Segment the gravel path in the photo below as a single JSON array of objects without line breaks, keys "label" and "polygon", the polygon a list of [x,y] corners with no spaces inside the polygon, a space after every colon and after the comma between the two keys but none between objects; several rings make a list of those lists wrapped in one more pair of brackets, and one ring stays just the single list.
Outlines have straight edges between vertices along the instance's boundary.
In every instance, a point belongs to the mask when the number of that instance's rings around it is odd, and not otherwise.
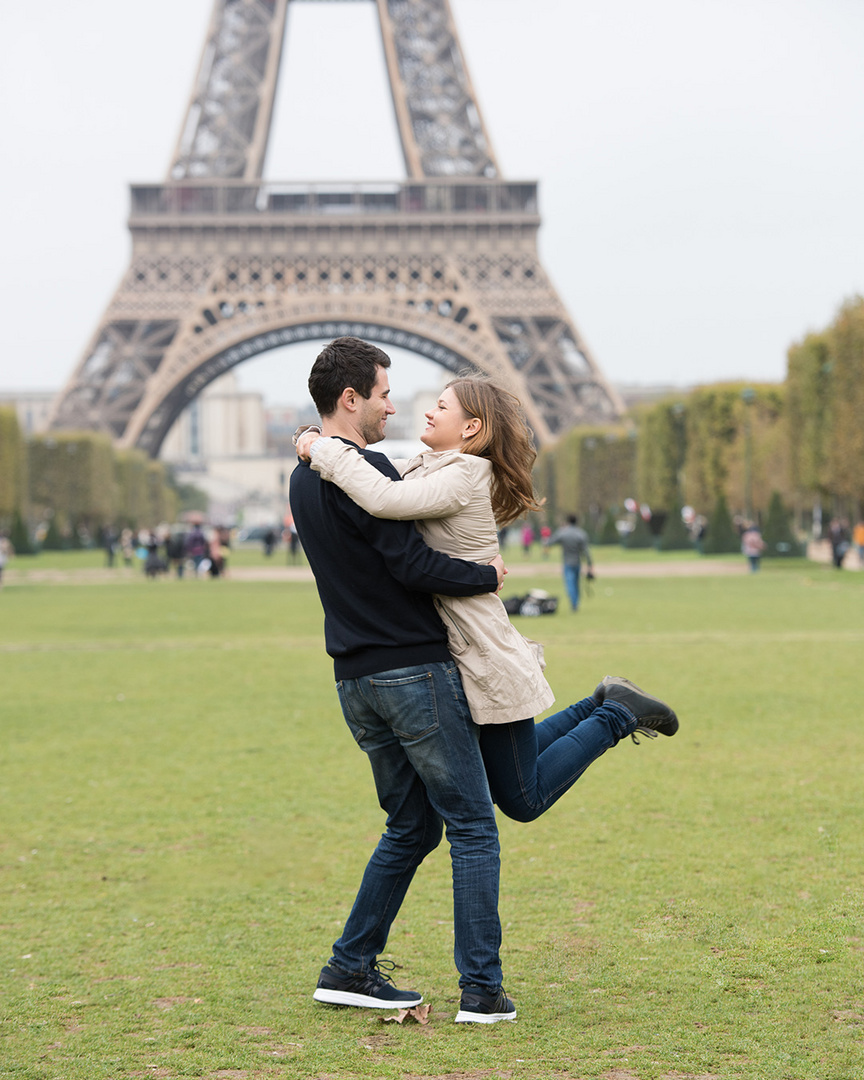
[{"label": "gravel path", "polygon": [[[706,558],[697,560],[663,560],[626,563],[594,561],[597,579],[652,577],[693,577],[743,575],[748,571],[744,558],[735,561]],[[91,568],[71,570],[24,568],[20,564],[7,567],[4,573],[4,584],[9,586],[41,584],[88,585],[130,583],[142,580],[142,571],[125,567],[107,568]],[[255,567],[243,566],[230,567],[228,580],[266,582],[312,581],[312,574],[307,566],[268,565]],[[552,561],[519,562],[518,559],[508,564],[508,579],[533,576],[539,572],[559,572],[560,564]]]}]

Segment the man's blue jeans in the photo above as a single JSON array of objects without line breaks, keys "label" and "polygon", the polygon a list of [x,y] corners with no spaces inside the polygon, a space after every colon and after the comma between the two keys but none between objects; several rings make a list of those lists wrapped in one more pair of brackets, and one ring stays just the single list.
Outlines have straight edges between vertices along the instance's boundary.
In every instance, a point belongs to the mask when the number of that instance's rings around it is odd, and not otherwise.
[{"label": "man's blue jeans", "polygon": [[563,575],[572,610],[577,610],[580,602],[580,580],[581,564],[578,563],[574,565],[563,564]]},{"label": "man's blue jeans", "polygon": [[497,826],[478,741],[458,672],[454,664],[439,663],[384,672],[336,684],[345,718],[356,741],[370,759],[380,805],[387,814],[387,827],[368,863],[355,902],[340,938],[334,943],[332,962],[351,974],[365,972],[384,949],[391,926],[419,864],[441,842],[443,818],[451,851],[454,900],[455,962],[460,975],[459,984],[498,988],[502,980],[499,952],[501,940],[498,900],[500,864]]},{"label": "man's blue jeans", "polygon": [[592,763],[621,739],[635,730],[637,721],[630,711],[616,702],[608,701],[601,705],[591,696],[537,723],[532,719],[497,725],[483,725],[480,730],[481,749],[493,798],[504,814],[523,823],[537,818],[566,793]]}]

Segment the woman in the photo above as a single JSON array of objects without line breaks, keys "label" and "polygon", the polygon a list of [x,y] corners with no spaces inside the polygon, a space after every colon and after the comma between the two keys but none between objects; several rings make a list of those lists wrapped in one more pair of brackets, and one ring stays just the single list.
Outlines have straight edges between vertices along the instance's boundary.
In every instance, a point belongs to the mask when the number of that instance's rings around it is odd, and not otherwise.
[{"label": "woman", "polygon": [[[473,719],[480,726],[480,744],[493,798],[503,813],[521,822],[537,818],[566,792],[592,762],[627,734],[674,734],[679,724],[673,710],[623,678],[607,676],[590,696],[536,725],[532,717],[550,707],[555,698],[543,675],[542,646],[521,636],[512,625],[497,594],[463,598],[436,596],[436,605],[448,632],[448,645],[460,672]],[[374,517],[415,520],[428,545],[451,556],[486,563],[498,553],[497,530],[539,507],[533,491],[531,469],[536,456],[518,399],[489,380],[469,375],[451,381],[426,416],[427,426],[421,437],[429,450],[407,462],[394,462],[406,483],[393,482],[368,463],[349,442],[306,432],[298,441],[297,449],[324,478],[335,483]]]}]

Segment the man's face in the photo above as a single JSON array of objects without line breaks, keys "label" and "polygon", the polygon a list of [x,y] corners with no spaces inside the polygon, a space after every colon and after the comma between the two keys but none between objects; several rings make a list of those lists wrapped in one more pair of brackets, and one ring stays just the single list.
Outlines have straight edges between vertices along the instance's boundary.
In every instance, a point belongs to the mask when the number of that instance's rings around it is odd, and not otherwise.
[{"label": "man's face", "polygon": [[389,381],[386,368],[379,366],[376,382],[368,399],[358,398],[359,404],[356,422],[357,431],[365,440],[367,445],[377,443],[385,438],[385,429],[387,417],[395,413],[395,408],[389,398],[390,392]]}]

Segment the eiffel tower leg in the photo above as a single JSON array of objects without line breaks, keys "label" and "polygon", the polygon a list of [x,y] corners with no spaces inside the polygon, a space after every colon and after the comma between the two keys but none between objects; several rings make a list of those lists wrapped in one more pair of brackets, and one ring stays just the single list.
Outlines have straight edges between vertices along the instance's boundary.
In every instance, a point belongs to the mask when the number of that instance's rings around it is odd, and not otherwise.
[{"label": "eiffel tower leg", "polygon": [[122,439],[131,411],[137,407],[148,381],[159,367],[176,334],[179,325],[176,319],[164,318],[142,319],[108,317],[100,326],[75,374],[63,393],[55,403],[49,424],[51,428],[88,429],[104,432],[114,439]]},{"label": "eiffel tower leg", "polygon": [[577,424],[596,423],[612,423],[622,415],[624,407],[616,391],[606,381],[573,323],[565,316],[527,317],[518,314],[510,317],[495,316],[495,330],[507,350],[511,363],[522,374],[533,402],[543,416],[547,434],[544,442]]}]

